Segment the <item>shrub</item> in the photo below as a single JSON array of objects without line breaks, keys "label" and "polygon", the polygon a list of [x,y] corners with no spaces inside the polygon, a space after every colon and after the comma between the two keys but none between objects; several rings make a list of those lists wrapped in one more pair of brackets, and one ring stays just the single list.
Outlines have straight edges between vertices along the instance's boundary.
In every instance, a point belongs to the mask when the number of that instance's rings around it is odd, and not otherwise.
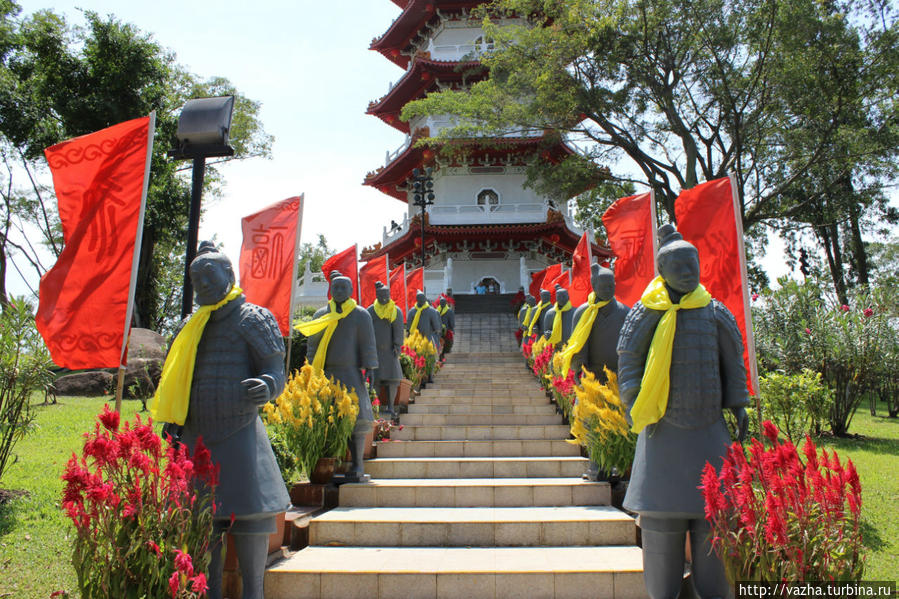
[{"label": "shrub", "polygon": [[744,581],[861,581],[864,567],[860,529],[861,487],[858,475],[850,459],[843,467],[835,451],[831,455],[823,448],[820,453],[807,435],[802,451],[807,461],[802,461],[793,442],[780,442],[777,426],[766,420],[762,427],[769,446],[753,438],[747,457],[742,446],[736,442],[728,449],[719,474],[709,462],[704,468],[701,486],[705,502],[705,515],[712,527],[712,546],[722,560],[729,582]]},{"label": "shrub", "polygon": [[828,419],[832,402],[832,393],[821,381],[821,374],[804,368],[800,374],[768,373],[760,379],[760,390],[763,401],[763,414],[770,418],[790,440],[796,442],[807,433],[820,434],[822,426]]},{"label": "shrub", "polygon": [[32,392],[47,389],[52,382],[51,360],[45,346],[36,329],[31,308],[23,299],[14,299],[0,312],[0,477],[1,481],[15,444],[27,433],[34,417],[31,405]]},{"label": "shrub", "polygon": [[94,431],[87,434],[80,459],[73,453],[62,476],[65,483],[62,506],[76,528],[72,559],[82,596],[94,599],[117,599],[125,597],[171,597],[181,599],[205,596],[208,553],[214,508],[213,501],[218,472],[208,451],[199,439],[192,457],[184,444],[162,446],[162,440],[153,430],[151,421],[144,425],[138,416],[134,426],[127,422],[120,427],[120,415],[105,406]]}]

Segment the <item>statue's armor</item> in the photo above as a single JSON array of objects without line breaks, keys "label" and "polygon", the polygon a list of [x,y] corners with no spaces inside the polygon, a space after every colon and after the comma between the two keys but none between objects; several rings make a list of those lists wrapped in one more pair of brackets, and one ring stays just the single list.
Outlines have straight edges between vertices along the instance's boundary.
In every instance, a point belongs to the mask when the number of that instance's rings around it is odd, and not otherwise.
[{"label": "statue's armor", "polygon": [[[442,323],[439,312],[428,304],[425,308],[419,320],[418,329],[422,335],[429,339],[433,343],[435,348],[439,348],[439,344],[442,330]],[[417,305],[408,311],[406,322],[407,329],[411,334],[411,328],[415,315],[419,309]]]},{"label": "statue's armor", "polygon": [[[697,488],[706,460],[718,467],[730,439],[722,414],[723,409],[749,405],[742,355],[742,338],[733,316],[720,302],[713,300],[707,307],[678,311],[672,354],[669,396],[665,414],[659,422],[648,426],[639,434],[630,483],[624,505],[628,509],[650,517],[703,518],[703,499]],[[638,395],[648,351],[657,326],[664,312],[650,309],[638,303],[630,311],[621,330],[618,347],[619,361],[618,379],[620,398],[629,411]]]},{"label": "statue's armor", "polygon": [[373,323],[378,363],[378,367],[375,371],[374,381],[379,384],[397,382],[404,378],[398,356],[402,347],[404,336],[403,319],[402,312],[399,307],[395,307],[396,315],[392,323],[377,316],[373,305],[367,309]]},{"label": "statue's armor", "polygon": [[[574,316],[576,309],[573,307],[566,311],[562,312],[561,321],[562,332],[558,347],[560,347],[568,341],[573,330]],[[544,331],[544,336],[548,339],[551,335],[556,311],[555,304],[549,310],[544,312],[541,316],[543,320],[542,324]]]},{"label": "statue's armor", "polygon": [[[530,306],[526,304],[519,310],[517,320],[519,328],[524,328],[524,319]],[[534,308],[531,308],[532,313]]]},{"label": "statue's armor", "polygon": [[273,392],[278,393],[284,384],[283,373],[262,373],[259,368],[260,358],[283,352],[283,342],[276,322],[268,309],[246,302],[241,296],[211,314],[198,346],[191,391],[191,398],[185,425],[202,436],[207,443],[219,442],[252,422],[258,416],[258,406],[243,399],[241,381],[267,374],[277,378]]},{"label": "statue's armor", "polygon": [[[599,309],[586,342],[573,363],[578,370],[582,364],[600,381],[606,382],[604,367],[616,373],[618,369],[618,358],[617,347],[619,334],[629,310],[626,306],[614,298],[610,303]],[[584,304],[577,309],[574,319],[575,327],[590,304]]]},{"label": "statue's armor", "polygon": [[437,314],[440,316],[441,322],[442,327],[449,331],[454,331],[455,321],[454,310],[450,307],[445,314]]}]

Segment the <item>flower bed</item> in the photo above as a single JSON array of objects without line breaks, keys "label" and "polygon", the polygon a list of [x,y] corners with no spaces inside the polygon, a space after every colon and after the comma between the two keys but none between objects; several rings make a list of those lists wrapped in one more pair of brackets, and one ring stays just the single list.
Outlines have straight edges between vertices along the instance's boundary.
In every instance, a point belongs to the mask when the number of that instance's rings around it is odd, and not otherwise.
[{"label": "flower bed", "polygon": [[637,435],[631,431],[625,416],[625,409],[619,397],[616,374],[606,369],[607,384],[600,384],[593,374],[585,370],[575,391],[577,399],[572,409],[570,420],[573,439],[568,442],[583,446],[591,459],[602,470],[609,473],[615,471],[624,478],[628,477],[635,451]]}]

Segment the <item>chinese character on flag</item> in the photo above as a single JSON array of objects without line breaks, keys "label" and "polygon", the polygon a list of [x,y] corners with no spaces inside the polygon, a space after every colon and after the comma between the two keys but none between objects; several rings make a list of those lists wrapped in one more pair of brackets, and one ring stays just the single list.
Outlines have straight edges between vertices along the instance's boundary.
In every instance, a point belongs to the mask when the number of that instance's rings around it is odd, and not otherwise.
[{"label": "chinese character on flag", "polygon": [[654,210],[654,202],[651,191],[643,194],[621,198],[609,207],[603,215],[602,220],[607,232],[607,239],[615,257],[615,295],[618,300],[629,307],[637,303],[648,285],[656,276],[655,265],[656,224]]},{"label": "chinese character on flag", "polygon": [[420,267],[407,274],[406,281],[406,299],[407,311],[416,305],[416,301],[417,293],[424,290],[423,268]]},{"label": "chinese character on flag", "polygon": [[292,291],[296,283],[296,259],[303,198],[299,196],[286,199],[245,217],[241,221],[243,238],[239,262],[240,284],[248,301],[269,309],[277,321],[283,337],[290,337]]},{"label": "chinese character on flag", "polygon": [[579,306],[587,301],[589,295],[592,291],[591,274],[591,263],[592,259],[591,250],[591,245],[585,232],[582,236],[576,248],[572,257],[571,282],[569,289],[569,297],[572,304],[575,307]]},{"label": "chinese character on flag", "polygon": [[361,302],[361,307],[366,307],[371,306],[376,300],[375,284],[378,280],[386,286],[389,284],[389,270],[388,257],[385,253],[385,255],[368,262],[359,270],[359,279]]},{"label": "chinese character on flag", "polygon": [[407,300],[405,263],[396,267],[390,274],[389,283],[391,298],[401,310],[404,318],[408,309]]}]

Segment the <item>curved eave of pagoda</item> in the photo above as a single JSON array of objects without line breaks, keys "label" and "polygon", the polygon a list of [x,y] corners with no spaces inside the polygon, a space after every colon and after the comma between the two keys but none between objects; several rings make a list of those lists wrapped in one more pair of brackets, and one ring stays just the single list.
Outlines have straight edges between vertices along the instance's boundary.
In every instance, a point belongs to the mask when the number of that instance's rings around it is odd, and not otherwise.
[{"label": "curved eave of pagoda", "polygon": [[[421,135],[413,135],[413,139],[409,146],[387,165],[367,175],[363,184],[374,187],[384,193],[404,202],[408,202],[405,191],[400,189],[410,177],[414,168],[419,168],[426,163],[432,163],[435,155],[431,148],[416,147],[415,142]],[[510,155],[521,155],[533,153],[548,142],[545,137],[534,137],[532,138],[492,138],[492,143],[486,146],[483,141],[469,141],[447,142],[470,146],[469,155],[474,158],[494,157],[498,159]],[[563,142],[559,141],[543,149],[543,157],[550,161],[558,161],[566,156],[574,154],[573,150]]]},{"label": "curved eave of pagoda", "polygon": [[[489,242],[504,245],[512,241],[512,251],[526,251],[530,249],[523,244],[530,242],[539,242],[549,248],[560,250],[569,255],[573,254],[582,234],[569,228],[561,214],[551,211],[548,220],[541,223],[519,224],[463,225],[431,225],[426,222],[425,228],[426,248],[435,244],[448,244],[450,251],[461,250],[463,242],[468,243],[468,250],[472,251],[472,244],[476,245],[480,242]],[[419,217],[416,216],[405,234],[387,245],[371,251],[363,250],[361,260],[369,260],[388,253],[392,267],[420,251],[421,230]],[[591,248],[593,256],[602,262],[614,256],[609,248],[593,243]]]},{"label": "curved eave of pagoda", "polygon": [[408,65],[410,57],[401,53],[408,48],[418,32],[436,15],[436,10],[451,11],[472,8],[481,4],[486,0],[408,0],[404,7],[402,12],[394,21],[384,34],[372,41],[369,49],[377,51],[396,64],[405,69]]},{"label": "curved eave of pagoda", "polygon": [[438,78],[445,83],[481,80],[486,74],[486,69],[479,61],[438,61],[432,60],[423,55],[415,58],[410,68],[385,96],[369,104],[366,114],[375,115],[387,124],[405,133],[409,133],[409,123],[400,120],[399,116],[402,109],[408,102],[424,97],[426,93],[434,89]]}]

